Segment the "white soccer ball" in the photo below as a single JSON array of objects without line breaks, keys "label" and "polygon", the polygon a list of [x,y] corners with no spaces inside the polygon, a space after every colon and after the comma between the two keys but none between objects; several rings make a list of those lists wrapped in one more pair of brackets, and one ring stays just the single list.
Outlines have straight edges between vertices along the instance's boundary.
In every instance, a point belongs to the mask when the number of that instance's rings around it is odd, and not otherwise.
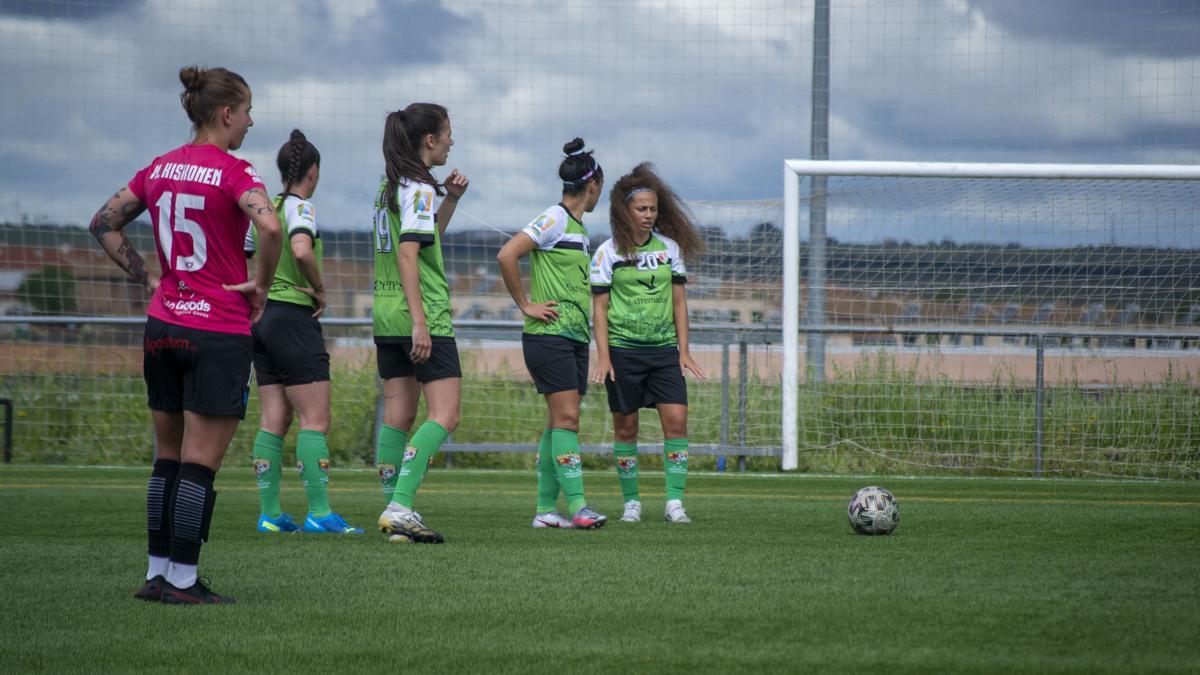
[{"label": "white soccer ball", "polygon": [[848,516],[850,524],[858,534],[869,535],[887,535],[894,531],[899,522],[900,512],[898,503],[890,492],[877,486],[868,486],[857,491],[850,501],[848,507]]}]

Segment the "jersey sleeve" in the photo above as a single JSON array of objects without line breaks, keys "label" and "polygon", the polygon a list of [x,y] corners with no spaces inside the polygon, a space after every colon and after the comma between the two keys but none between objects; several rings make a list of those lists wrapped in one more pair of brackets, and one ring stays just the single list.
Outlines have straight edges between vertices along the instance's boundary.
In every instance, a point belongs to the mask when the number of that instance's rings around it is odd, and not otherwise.
[{"label": "jersey sleeve", "polygon": [[668,244],[668,255],[671,261],[671,267],[672,283],[677,284],[687,284],[687,274],[685,262],[680,248],[677,242],[670,240]]},{"label": "jersey sleeve", "polygon": [[431,186],[421,183],[409,183],[399,187],[400,193],[399,197],[401,221],[400,231],[398,239],[400,243],[409,242],[418,242],[422,248],[435,243],[436,226],[434,197],[435,193]]},{"label": "jersey sleeve", "polygon": [[244,160],[238,160],[233,166],[231,175],[225,177],[223,185],[228,195],[235,203],[239,203],[241,196],[249,190],[257,188],[265,191],[265,186],[253,165]]},{"label": "jersey sleeve", "polygon": [[566,231],[567,225],[567,220],[561,213],[556,213],[557,209],[549,209],[521,230],[532,239],[539,249],[550,249],[562,238]]},{"label": "jersey sleeve", "polygon": [[147,175],[157,161],[157,159],[149,165],[138,171],[135,175],[129,182],[127,186],[132,193],[145,205],[146,201],[144,183]]},{"label": "jersey sleeve", "polygon": [[593,294],[602,294],[610,292],[612,281],[614,252],[608,241],[600,246],[593,257],[590,268],[590,283]]},{"label": "jersey sleeve", "polygon": [[317,230],[314,205],[310,201],[299,199],[290,200],[285,212],[285,225],[287,233],[289,239],[297,234],[306,234],[311,238],[315,239]]}]

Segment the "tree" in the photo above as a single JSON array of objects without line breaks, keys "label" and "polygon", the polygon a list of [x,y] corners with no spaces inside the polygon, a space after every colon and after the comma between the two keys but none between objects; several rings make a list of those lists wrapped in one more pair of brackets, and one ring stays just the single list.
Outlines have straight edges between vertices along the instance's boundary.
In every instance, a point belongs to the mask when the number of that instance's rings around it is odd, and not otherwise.
[{"label": "tree", "polygon": [[77,307],[76,289],[77,285],[74,276],[70,270],[62,267],[48,265],[24,278],[18,290],[18,294],[24,302],[33,307],[36,312],[47,314],[67,314],[75,311]]}]

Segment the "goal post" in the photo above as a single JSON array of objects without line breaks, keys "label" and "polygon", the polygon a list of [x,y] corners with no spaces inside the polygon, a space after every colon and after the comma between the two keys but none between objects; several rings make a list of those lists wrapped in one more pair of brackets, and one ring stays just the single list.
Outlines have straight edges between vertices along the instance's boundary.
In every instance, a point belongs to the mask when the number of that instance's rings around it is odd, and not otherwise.
[{"label": "goal post", "polygon": [[[916,326],[901,316],[873,317],[866,311],[832,319],[824,313],[826,294],[841,282],[826,276],[825,232],[805,232],[805,205],[811,222],[818,218],[810,211],[821,208],[820,222],[825,223],[824,209],[840,209],[843,230],[829,229],[829,240],[857,236],[886,241],[895,246],[938,248],[932,243],[895,243],[888,232],[889,222],[900,221],[919,232],[920,218],[895,215],[891,204],[909,201],[922,204],[925,213],[932,207],[914,192],[922,179],[938,184],[946,203],[957,201],[944,195],[967,191],[957,180],[989,180],[1005,186],[991,197],[1000,231],[1011,226],[1012,247],[1023,248],[1022,238],[1038,227],[1031,241],[1068,240],[1078,232],[1095,233],[1098,222],[1112,230],[1108,241],[1029,245],[1043,251],[1053,248],[1061,259],[1085,243],[1124,255],[1121,250],[1161,249],[1161,256],[1186,261],[1173,267],[1188,276],[1200,269],[1194,235],[1172,240],[1169,233],[1195,231],[1200,192],[1200,165],[1067,164],[809,160],[791,159],[784,161],[781,417],[781,469],[797,470],[802,431],[799,424],[801,362],[800,333],[826,335],[843,334],[892,336],[894,332],[941,337],[946,334],[972,335],[973,345],[988,345],[989,336],[1001,336],[1006,345],[1033,345],[1033,334],[1061,336],[1064,345],[1137,344],[1152,346],[1173,340],[1185,347],[1195,338],[1200,316],[1177,319],[1166,310],[1156,320],[1134,321],[1125,316],[1143,306],[1130,300],[1118,318],[1109,298],[1126,297],[1093,288],[1073,296],[1059,290],[1032,318],[1025,307],[1035,304],[1032,293],[1003,302],[1000,291],[957,316],[923,317],[925,326]],[[930,229],[928,241],[935,242],[949,230],[960,238],[945,245],[973,241],[972,223],[991,218],[959,201],[952,206],[962,225],[947,217],[940,230]],[[1194,302],[1200,311],[1200,277],[1173,284],[1181,293],[1169,302]],[[838,186],[832,180],[896,179],[885,197],[881,189]],[[954,294],[945,288],[910,287],[893,294],[914,298],[939,292],[948,297]],[[1108,197],[1106,188],[1090,187],[1125,181],[1137,195]],[[1030,186],[1040,182],[1069,187],[1070,197],[1044,197],[1045,190]],[[1098,314],[1079,313],[1076,320],[1051,318],[1087,301]],[[801,327],[802,276],[812,281],[808,290],[809,311]],[[894,293],[896,284],[884,283],[856,291],[864,295]],[[824,347],[815,356],[822,363],[807,363],[808,372],[823,380]],[[846,225],[875,219],[876,229],[869,236]],[[982,304],[992,320],[982,320],[971,310]],[[1170,190],[1145,189],[1155,183],[1174,183]],[[1037,351],[1039,379],[1043,368],[1041,350]],[[806,233],[808,261],[801,260]],[[1007,285],[1038,284],[1037,278]],[[862,447],[870,454],[888,449]],[[1144,287],[1139,278],[1125,285]],[[989,279],[991,288],[1006,285]],[[901,345],[917,342],[903,338]],[[1042,380],[1037,381],[1040,401]]]}]

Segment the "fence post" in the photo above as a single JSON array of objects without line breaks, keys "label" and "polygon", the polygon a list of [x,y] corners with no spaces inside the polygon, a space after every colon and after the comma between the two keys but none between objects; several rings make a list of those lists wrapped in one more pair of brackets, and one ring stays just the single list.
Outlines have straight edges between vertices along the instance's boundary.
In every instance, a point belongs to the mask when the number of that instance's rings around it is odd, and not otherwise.
[{"label": "fence post", "polygon": [[1036,378],[1035,401],[1035,475],[1041,477],[1043,466],[1044,418],[1044,396],[1045,334],[1038,334],[1036,342]]},{"label": "fence post", "polygon": [[[744,337],[739,336],[739,359],[738,363],[739,373],[739,416],[738,443],[739,447],[746,447],[746,436],[748,389],[748,347]],[[739,472],[746,472],[746,455],[738,455],[738,466]]]},{"label": "fence post", "polygon": [[[730,433],[730,388],[729,355],[729,341],[722,343],[721,378],[721,405],[719,441],[723,450],[729,447]],[[719,454],[717,460],[717,471],[722,472],[726,470],[726,454]]]},{"label": "fence post", "polygon": [[13,402],[9,399],[0,399],[0,405],[3,405],[5,409],[4,417],[5,423],[3,457],[4,463],[9,464],[12,462],[13,442],[14,407]]}]

